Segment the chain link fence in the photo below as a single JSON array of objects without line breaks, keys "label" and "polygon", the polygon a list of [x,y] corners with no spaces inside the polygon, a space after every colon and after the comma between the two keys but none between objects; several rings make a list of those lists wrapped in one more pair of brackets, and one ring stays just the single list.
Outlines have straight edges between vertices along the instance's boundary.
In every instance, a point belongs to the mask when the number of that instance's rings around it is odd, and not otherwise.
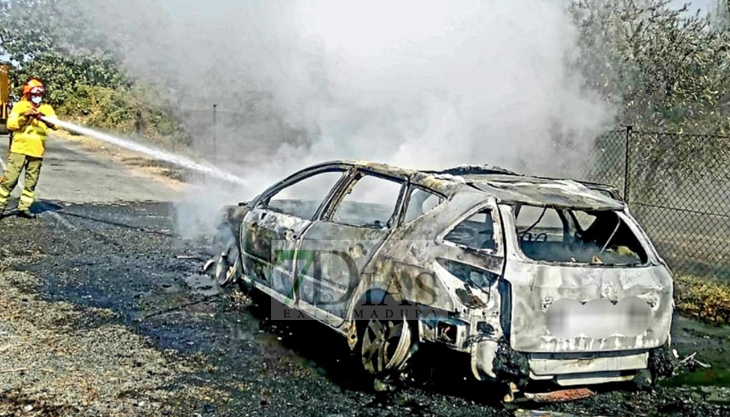
[{"label": "chain link fence", "polygon": [[621,131],[610,132],[598,138],[579,179],[610,184],[622,191],[622,196],[628,203],[631,211],[650,236],[658,250],[676,274],[690,277],[730,279],[730,137],[634,131],[630,126]]}]

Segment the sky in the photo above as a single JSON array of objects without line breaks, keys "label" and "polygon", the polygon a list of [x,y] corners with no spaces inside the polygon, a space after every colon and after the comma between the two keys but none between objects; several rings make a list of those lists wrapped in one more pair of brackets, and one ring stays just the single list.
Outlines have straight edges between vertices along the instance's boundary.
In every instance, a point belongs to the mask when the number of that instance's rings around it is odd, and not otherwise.
[{"label": "sky", "polygon": [[688,13],[694,14],[697,10],[701,10],[702,14],[710,10],[716,5],[716,0],[672,0],[671,5],[676,8],[681,8],[685,3],[689,3]]}]

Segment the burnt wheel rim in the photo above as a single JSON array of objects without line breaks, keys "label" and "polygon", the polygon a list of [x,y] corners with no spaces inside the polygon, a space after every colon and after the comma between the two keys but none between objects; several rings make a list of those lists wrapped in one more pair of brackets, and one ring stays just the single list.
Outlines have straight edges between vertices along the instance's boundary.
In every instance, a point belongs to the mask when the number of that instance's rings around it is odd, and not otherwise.
[{"label": "burnt wheel rim", "polygon": [[[217,262],[215,275],[215,279],[220,287],[226,287],[230,282],[235,281],[239,264],[239,258],[236,249],[229,247],[226,251],[222,252]],[[235,261],[231,263],[229,258],[232,253],[235,257]]]},{"label": "burnt wheel rim", "polygon": [[410,343],[410,334],[405,322],[389,320],[383,321],[371,319],[364,330],[361,350],[362,362],[365,370],[374,375],[378,375],[401,364],[404,359],[404,346]]}]

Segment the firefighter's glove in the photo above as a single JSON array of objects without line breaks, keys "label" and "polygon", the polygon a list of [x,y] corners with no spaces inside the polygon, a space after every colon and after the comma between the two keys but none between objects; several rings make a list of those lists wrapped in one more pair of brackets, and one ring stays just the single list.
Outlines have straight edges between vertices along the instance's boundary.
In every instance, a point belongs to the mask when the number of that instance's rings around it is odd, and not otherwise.
[{"label": "firefighter's glove", "polygon": [[36,119],[40,116],[39,115],[38,111],[34,109],[31,109],[22,114],[19,118],[19,123],[22,127],[23,126],[27,125],[32,119]]}]

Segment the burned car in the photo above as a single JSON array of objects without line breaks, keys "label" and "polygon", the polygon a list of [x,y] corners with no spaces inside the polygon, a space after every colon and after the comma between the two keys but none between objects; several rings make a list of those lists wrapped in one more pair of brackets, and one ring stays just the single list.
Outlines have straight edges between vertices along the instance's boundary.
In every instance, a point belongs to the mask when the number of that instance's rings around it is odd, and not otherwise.
[{"label": "burned car", "polygon": [[237,282],[311,319],[315,319],[344,336],[369,373],[381,379],[401,371],[421,343],[441,344],[463,355],[463,364],[477,380],[495,381],[509,387],[510,394],[535,381],[552,381],[558,387],[575,387],[633,380],[638,374],[655,375],[669,344],[673,305],[673,284],[671,273],[636,220],[610,186],[529,176],[494,168],[464,166],[442,171],[417,171],[363,161],[333,161],[302,170],[273,185],[251,201],[223,209],[222,230],[229,232],[229,247],[223,251],[217,269],[221,285]]}]

